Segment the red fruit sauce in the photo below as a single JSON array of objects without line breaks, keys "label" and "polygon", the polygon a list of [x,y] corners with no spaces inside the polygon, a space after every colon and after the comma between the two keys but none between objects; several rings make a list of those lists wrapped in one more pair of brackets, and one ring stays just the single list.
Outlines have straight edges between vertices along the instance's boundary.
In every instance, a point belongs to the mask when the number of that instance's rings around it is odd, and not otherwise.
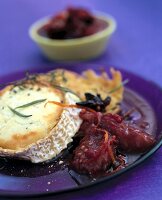
[{"label": "red fruit sauce", "polygon": [[87,36],[89,36],[103,30],[108,26],[107,22],[94,16],[88,11],[86,9],[80,8],[74,8],[70,7],[51,18],[47,24],[40,28],[39,33],[43,36],[53,39],[72,39],[79,38]]}]

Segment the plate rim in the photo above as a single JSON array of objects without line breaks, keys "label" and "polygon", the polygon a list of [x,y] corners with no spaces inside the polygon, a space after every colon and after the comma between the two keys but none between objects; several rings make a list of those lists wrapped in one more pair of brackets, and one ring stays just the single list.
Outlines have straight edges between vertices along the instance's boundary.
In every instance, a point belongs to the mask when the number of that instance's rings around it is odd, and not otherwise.
[{"label": "plate rim", "polygon": [[[68,193],[78,191],[87,188],[91,187],[97,184],[112,180],[113,179],[120,176],[126,172],[129,171],[137,166],[141,165],[141,164],[152,156],[162,145],[162,136],[161,136],[156,144],[151,150],[144,154],[138,159],[133,163],[123,169],[122,169],[114,174],[110,175],[111,176],[104,177],[98,180],[81,186],[68,188],[55,191],[36,192],[30,193],[23,192],[23,194],[18,194],[18,191],[10,191],[12,192],[6,191],[0,191],[0,197],[7,198],[23,198],[42,197],[56,195]],[[159,90],[162,90],[162,89],[158,84],[151,80],[145,78],[135,73],[133,73],[127,70],[123,69],[119,67],[113,67],[116,69],[120,71],[135,77],[135,78],[140,79],[147,82],[155,87]],[[20,70],[22,71],[12,72],[11,73],[4,75],[0,76],[1,80],[6,79],[8,79],[11,75],[14,77],[18,75],[25,75],[25,70]],[[61,64],[62,67],[61,68],[77,65],[78,66],[82,65],[89,66],[94,66],[94,65],[99,67],[102,65],[98,64],[87,64],[83,63],[85,64]],[[52,68],[48,69],[49,68],[45,69],[43,68],[41,69],[38,68],[36,69],[27,70],[31,73],[41,73],[44,71],[48,71],[52,70]],[[51,65],[48,67],[53,66],[53,69],[58,68],[59,68],[59,67],[60,64],[55,65]],[[106,67],[110,68],[109,66],[105,65],[105,69]],[[132,91],[134,91],[133,88]]]},{"label": "plate rim", "polygon": [[28,193],[20,194],[15,194],[18,192],[11,192],[9,193],[0,191],[0,197],[13,198],[24,198],[41,197],[50,196],[55,195],[68,193],[78,191],[83,189],[88,188],[100,183],[104,183],[104,182],[112,180],[112,179],[120,176],[126,172],[127,172],[136,167],[137,166],[138,166],[151,157],[162,145],[162,136],[159,140],[159,142],[149,151],[145,154],[143,156],[142,154],[140,158],[133,163],[121,170],[117,172],[116,173],[106,177],[102,178],[97,181],[92,182],[84,185],[83,186],[73,187],[68,189],[68,188],[57,191],[45,192],[37,192],[32,194]]}]

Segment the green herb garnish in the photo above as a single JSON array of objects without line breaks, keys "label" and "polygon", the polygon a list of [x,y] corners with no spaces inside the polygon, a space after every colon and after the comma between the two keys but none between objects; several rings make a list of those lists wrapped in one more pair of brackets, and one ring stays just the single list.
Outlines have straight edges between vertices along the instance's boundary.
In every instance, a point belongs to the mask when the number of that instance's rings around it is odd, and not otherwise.
[{"label": "green herb garnish", "polygon": [[108,92],[108,94],[111,94],[115,92],[125,85],[129,82],[129,79],[127,79],[123,81],[120,85]]},{"label": "green herb garnish", "polygon": [[46,101],[46,99],[38,99],[40,100],[36,100],[26,104],[19,106],[18,105],[15,109],[28,107],[33,105],[36,104]]},{"label": "green herb garnish", "polygon": [[63,82],[67,82],[67,78],[65,76],[65,72],[66,71],[62,70],[62,80]]},{"label": "green herb garnish", "polygon": [[31,115],[25,115],[17,111],[9,106],[8,107],[12,112],[20,117],[24,117],[25,118],[33,116]]},{"label": "green herb garnish", "polygon": [[57,73],[56,75],[56,71],[52,72],[51,72],[50,76],[51,74],[51,81],[50,79],[51,82],[55,81]]},{"label": "green herb garnish", "polygon": [[29,107],[29,106],[39,103],[43,102],[47,99],[39,99],[41,100],[36,100],[26,104],[19,106],[18,106],[15,108],[14,109],[9,106],[8,107],[13,113],[21,117],[30,117],[33,115],[25,115],[17,111],[16,109],[21,108]]},{"label": "green herb garnish", "polygon": [[56,77],[57,77],[61,78],[63,82],[67,82],[67,78],[65,76],[65,72],[63,69],[62,71],[58,73],[57,71],[52,72],[51,75],[51,82],[56,81]]},{"label": "green herb garnish", "polygon": [[53,88],[54,86],[55,88],[60,90],[64,92],[69,92],[75,95],[80,98],[77,94],[68,88],[57,85],[53,84]]},{"label": "green herb garnish", "polygon": [[25,88],[23,86],[19,85],[18,87],[20,90],[24,90]]}]

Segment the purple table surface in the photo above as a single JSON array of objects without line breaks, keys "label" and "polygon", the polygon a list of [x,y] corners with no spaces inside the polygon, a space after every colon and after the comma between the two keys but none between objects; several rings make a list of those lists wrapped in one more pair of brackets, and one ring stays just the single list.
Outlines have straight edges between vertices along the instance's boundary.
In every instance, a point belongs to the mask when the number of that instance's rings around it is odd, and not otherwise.
[{"label": "purple table surface", "polygon": [[[51,65],[52,63],[43,57],[36,45],[31,41],[28,35],[29,26],[35,21],[42,17],[58,11],[69,5],[78,5],[85,6],[88,8],[105,12],[111,14],[116,18],[118,25],[117,30],[111,39],[106,51],[103,55],[96,59],[84,62],[82,64],[86,63],[117,66],[137,74],[153,81],[162,86],[162,81],[161,77],[162,73],[162,0],[142,0],[131,1],[129,0],[76,0],[78,1],[70,0],[0,0],[0,24],[1,28],[0,33],[0,76],[17,71],[36,69],[41,65]],[[94,187],[75,192],[62,195],[58,195],[54,197],[42,198],[43,199],[58,199],[64,200],[79,199],[77,200],[88,199],[97,199],[104,200],[108,199],[121,200],[153,200],[162,199],[162,149],[159,149],[153,157],[134,169],[109,183],[100,184]]]}]

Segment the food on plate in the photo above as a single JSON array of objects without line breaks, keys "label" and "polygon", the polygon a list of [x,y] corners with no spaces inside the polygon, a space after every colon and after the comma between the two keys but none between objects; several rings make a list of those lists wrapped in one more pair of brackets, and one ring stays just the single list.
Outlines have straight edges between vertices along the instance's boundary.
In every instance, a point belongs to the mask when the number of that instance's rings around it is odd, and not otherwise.
[{"label": "food on plate", "polygon": [[151,134],[147,133],[146,129],[132,123],[128,116],[130,111],[123,115],[121,105],[123,98],[124,86],[129,80],[122,80],[122,74],[111,67],[111,79],[104,70],[99,75],[94,71],[89,69],[80,74],[63,69],[56,69],[47,73],[41,74],[27,74],[26,78],[9,84],[0,91],[0,156],[6,157],[10,157],[28,160],[34,163],[41,163],[63,155],[65,150],[69,152],[67,157],[68,161],[68,167],[82,174],[87,174],[93,177],[105,175],[115,172],[127,166],[127,154],[132,153],[141,154],[146,152],[152,148],[156,142],[155,138]]},{"label": "food on plate", "polygon": [[123,98],[123,93],[124,89],[122,79],[122,77],[121,72],[112,68],[110,70],[110,75],[109,75],[103,70],[101,70],[101,74],[97,75],[95,71],[91,70],[91,69],[83,71],[82,75],[80,75],[74,72],[62,69],[57,69],[50,72],[46,74],[42,74],[37,76],[37,80],[43,82],[47,82],[58,88],[62,87],[62,90],[72,91],[74,93],[83,101],[87,99],[86,98],[85,93],[90,93],[94,95],[100,94],[98,95],[100,95],[102,99],[106,99],[109,96],[111,99],[110,105],[106,107],[107,112],[111,112],[115,113],[119,110],[120,106],[121,105],[119,105]]},{"label": "food on plate", "polygon": [[104,171],[109,172],[109,168],[110,166],[115,169],[120,166],[120,168],[126,166],[125,158],[122,156],[121,152],[126,153],[143,153],[149,150],[155,144],[155,140],[152,136],[136,127],[127,123],[126,124],[120,115],[107,113],[105,114],[98,112],[92,112],[85,110],[80,111],[80,116],[83,122],[78,132],[81,136],[81,140],[79,144],[74,151],[74,157],[72,161],[72,165],[75,169],[81,173],[88,173],[94,175],[104,172]]},{"label": "food on plate", "polygon": [[31,83],[27,81],[20,85],[15,86],[13,85],[8,86],[0,91],[0,110],[1,108],[0,117],[0,155],[2,156],[15,157],[30,160],[34,163],[42,162],[50,159],[54,157],[58,154],[65,148],[66,148],[68,143],[72,141],[72,138],[78,130],[82,120],[78,117],[79,109],[75,109],[69,108],[64,109],[58,106],[51,104],[46,104],[48,101],[53,100],[60,102],[64,101],[68,104],[74,104],[78,99],[77,97],[69,93],[65,93],[55,88],[38,83]]},{"label": "food on plate", "polygon": [[48,37],[52,39],[70,39],[79,38],[91,35],[100,31],[104,29],[108,26],[108,23],[92,15],[88,10],[81,8],[76,8],[70,7],[63,11],[61,12],[55,16],[52,17],[47,24],[42,27],[39,31],[40,34],[44,36]]},{"label": "food on plate", "polygon": [[118,115],[113,115],[109,113],[102,116],[101,119],[99,127],[109,132],[113,135],[115,135],[117,139],[119,144],[118,145],[121,150],[125,152],[138,153],[143,153],[150,149],[155,143],[155,139],[145,132],[146,131],[141,130],[138,128],[129,124],[130,123],[125,123],[123,119]]},{"label": "food on plate", "polygon": [[117,148],[114,145],[116,142],[115,138],[109,136],[108,132],[104,130],[92,126],[90,131],[90,129],[89,128],[89,133],[84,136],[79,145],[75,150],[74,153],[74,157],[72,161],[72,165],[74,169],[81,173],[88,173],[93,175],[102,171],[106,171],[113,163],[115,161],[114,152],[115,151],[114,147]]}]

